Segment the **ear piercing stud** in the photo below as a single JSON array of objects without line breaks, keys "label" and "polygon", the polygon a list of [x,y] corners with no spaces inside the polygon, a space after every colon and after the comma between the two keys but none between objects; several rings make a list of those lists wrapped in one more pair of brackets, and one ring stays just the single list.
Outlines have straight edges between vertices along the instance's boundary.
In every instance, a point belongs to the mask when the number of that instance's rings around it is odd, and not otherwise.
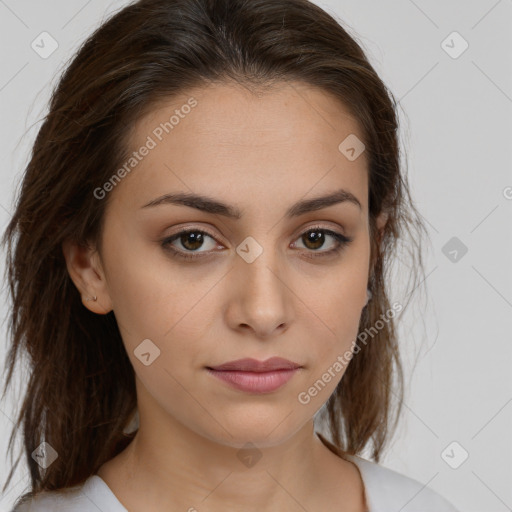
[{"label": "ear piercing stud", "polygon": [[96,301],[97,299],[97,297],[95,296],[91,297],[88,297],[84,299],[87,301]]}]

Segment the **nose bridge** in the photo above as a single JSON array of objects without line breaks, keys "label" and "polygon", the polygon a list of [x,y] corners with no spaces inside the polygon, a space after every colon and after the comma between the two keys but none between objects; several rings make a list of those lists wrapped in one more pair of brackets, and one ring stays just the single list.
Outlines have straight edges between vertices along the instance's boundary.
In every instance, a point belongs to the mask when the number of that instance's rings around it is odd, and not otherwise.
[{"label": "nose bridge", "polygon": [[273,246],[272,235],[268,234],[264,235],[258,235],[258,239],[252,236],[248,236],[237,246],[236,251],[240,259],[237,264],[239,268],[239,272],[244,276],[243,280],[248,286],[261,287],[263,290],[275,287],[276,283],[281,281],[275,276],[280,270],[278,250]]},{"label": "nose bridge", "polygon": [[286,278],[283,274],[283,266],[280,261],[280,256],[274,245],[272,234],[267,234],[263,236],[258,236],[259,241],[254,237],[247,237],[238,245],[236,250],[239,257],[236,264],[235,275],[239,279],[238,292],[238,297],[244,318],[242,322],[250,324],[253,328],[270,330],[285,321],[286,309],[288,303],[287,294]]}]

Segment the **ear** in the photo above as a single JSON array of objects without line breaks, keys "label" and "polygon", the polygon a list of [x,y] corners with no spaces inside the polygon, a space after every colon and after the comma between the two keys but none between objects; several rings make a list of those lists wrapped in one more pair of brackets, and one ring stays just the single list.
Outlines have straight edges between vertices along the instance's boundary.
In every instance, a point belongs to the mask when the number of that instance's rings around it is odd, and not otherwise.
[{"label": "ear", "polygon": [[384,212],[381,212],[376,219],[377,235],[378,242],[380,243],[382,236],[382,232],[388,220],[389,216],[389,214]]},{"label": "ear", "polygon": [[[381,212],[376,219],[376,226],[377,230],[376,237],[376,247],[380,247],[381,242],[382,238],[383,230],[389,218],[389,213]],[[373,272],[373,268],[376,262],[377,257],[377,253],[374,253],[371,261],[370,268],[370,276]]]},{"label": "ear", "polygon": [[[66,263],[69,275],[82,297],[82,302],[86,308],[95,313],[100,314],[106,314],[112,310],[112,303],[108,289],[105,276],[97,250],[88,246],[84,246],[67,240],[62,243],[62,248]],[[94,296],[97,300],[89,300]]]}]

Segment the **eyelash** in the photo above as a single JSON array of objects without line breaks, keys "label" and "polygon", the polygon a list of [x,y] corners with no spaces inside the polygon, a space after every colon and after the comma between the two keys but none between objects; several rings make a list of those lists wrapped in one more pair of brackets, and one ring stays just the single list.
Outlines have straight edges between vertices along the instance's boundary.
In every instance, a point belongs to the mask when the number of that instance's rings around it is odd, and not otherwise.
[{"label": "eyelash", "polygon": [[[332,236],[336,241],[338,245],[333,249],[326,251],[319,252],[312,250],[310,252],[317,253],[312,256],[306,256],[311,259],[332,256],[339,253],[354,240],[352,237],[347,237],[339,233],[320,226],[315,226],[308,229],[301,234],[299,238],[311,232],[320,232]],[[166,250],[170,252],[171,256],[181,259],[188,260],[192,260],[207,257],[207,253],[200,253],[196,254],[184,252],[173,248],[170,244],[184,234],[197,233],[208,236],[214,239],[216,238],[206,231],[199,229],[184,229],[162,241],[162,247]]]}]

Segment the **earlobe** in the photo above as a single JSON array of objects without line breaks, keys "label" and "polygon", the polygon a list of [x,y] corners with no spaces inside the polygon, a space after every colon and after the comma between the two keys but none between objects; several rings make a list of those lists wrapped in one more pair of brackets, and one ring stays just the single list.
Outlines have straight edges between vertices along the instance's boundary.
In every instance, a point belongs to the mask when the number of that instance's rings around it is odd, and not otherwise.
[{"label": "earlobe", "polygon": [[376,226],[376,232],[377,230],[376,236],[377,244],[380,246],[384,229],[389,217],[389,214],[385,212],[381,212],[377,217],[375,222]]},{"label": "earlobe", "polygon": [[376,226],[379,233],[379,237],[381,236],[381,232],[384,228],[388,220],[389,216],[389,214],[385,212],[382,212],[377,216],[376,221]]},{"label": "earlobe", "polygon": [[376,217],[375,222],[376,229],[375,240],[375,244],[372,246],[375,247],[375,252],[372,247],[372,256],[370,264],[370,275],[372,274],[374,266],[377,260],[380,249],[384,229],[386,225],[389,218],[389,214],[383,211]]},{"label": "earlobe", "polygon": [[106,314],[113,309],[110,296],[108,292],[106,280],[97,251],[90,247],[66,240],[62,245],[63,253],[69,275],[82,297],[82,302],[86,308],[95,313],[100,314]]}]

